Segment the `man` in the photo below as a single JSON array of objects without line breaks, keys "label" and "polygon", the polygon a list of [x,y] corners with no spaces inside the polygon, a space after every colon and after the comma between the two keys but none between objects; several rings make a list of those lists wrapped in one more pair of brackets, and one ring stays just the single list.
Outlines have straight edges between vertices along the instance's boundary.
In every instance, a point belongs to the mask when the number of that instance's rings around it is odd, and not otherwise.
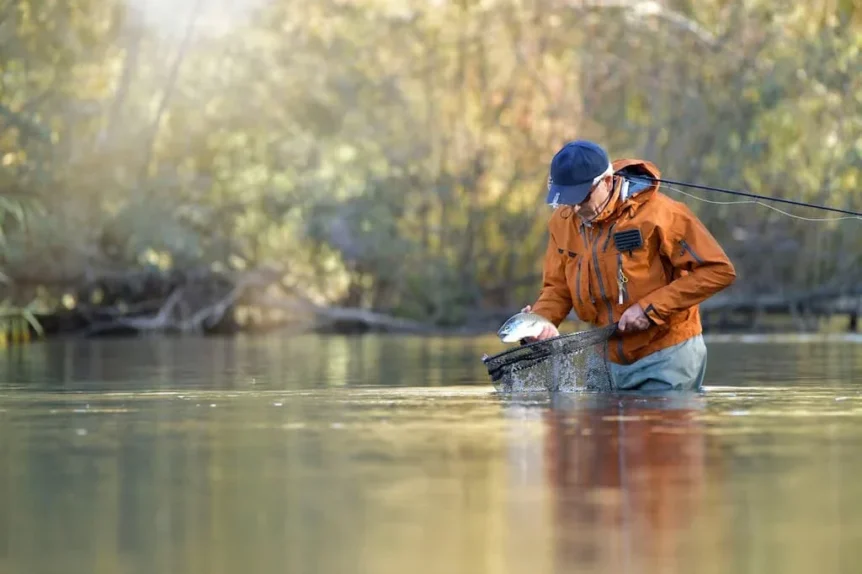
[{"label": "man", "polygon": [[[728,257],[699,219],[684,205],[659,192],[660,170],[649,161],[634,159],[610,161],[604,149],[590,141],[578,140],[566,144],[553,158],[550,169],[547,202],[556,208],[549,222],[549,238],[543,266],[543,286],[535,304],[524,308],[545,317],[557,327],[573,308],[582,321],[601,326],[615,322],[619,325],[607,348],[612,385],[618,390],[700,390],[705,373],[707,353],[703,338],[698,304],[735,281],[736,273]],[[536,338],[542,340],[559,334],[556,328],[548,327]]]}]

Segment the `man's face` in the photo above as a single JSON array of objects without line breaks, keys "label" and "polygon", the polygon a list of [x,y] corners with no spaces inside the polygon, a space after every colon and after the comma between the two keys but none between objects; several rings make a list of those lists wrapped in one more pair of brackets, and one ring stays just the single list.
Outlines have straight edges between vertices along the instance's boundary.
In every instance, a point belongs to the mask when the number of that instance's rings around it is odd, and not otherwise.
[{"label": "man's face", "polygon": [[574,211],[583,221],[589,221],[596,217],[605,205],[611,192],[612,176],[608,175],[595,185],[582,203],[573,206]]}]

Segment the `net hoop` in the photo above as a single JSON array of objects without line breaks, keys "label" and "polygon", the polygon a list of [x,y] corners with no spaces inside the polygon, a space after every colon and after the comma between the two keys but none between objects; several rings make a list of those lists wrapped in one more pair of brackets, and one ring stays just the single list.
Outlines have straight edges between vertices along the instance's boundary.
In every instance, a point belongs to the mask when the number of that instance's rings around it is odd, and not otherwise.
[{"label": "net hoop", "polygon": [[[527,376],[531,369],[539,372],[539,367],[544,368],[560,359],[571,358],[607,341],[616,331],[616,323],[607,326],[558,336],[543,340],[524,344],[501,352],[492,356],[483,358],[483,362],[493,383],[497,389],[513,386],[512,381],[520,376]],[[549,390],[555,390],[561,383],[557,380],[543,380],[544,387]],[[557,365],[553,365],[553,377],[544,376],[544,379],[552,378],[557,379],[556,374],[559,369]],[[605,353],[602,353],[602,362],[605,363]]]}]

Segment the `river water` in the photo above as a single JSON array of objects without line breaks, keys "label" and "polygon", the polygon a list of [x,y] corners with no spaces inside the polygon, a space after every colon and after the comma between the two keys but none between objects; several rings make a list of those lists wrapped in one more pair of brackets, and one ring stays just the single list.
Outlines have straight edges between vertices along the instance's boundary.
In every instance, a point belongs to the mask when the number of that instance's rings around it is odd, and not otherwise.
[{"label": "river water", "polygon": [[862,338],[708,339],[710,352],[705,394],[678,399],[535,393],[513,396],[495,394],[479,357],[503,350],[496,338],[277,336],[230,339],[142,339],[47,342],[6,350],[0,359],[0,573],[184,573],[416,573],[796,573],[857,572],[862,553]]}]

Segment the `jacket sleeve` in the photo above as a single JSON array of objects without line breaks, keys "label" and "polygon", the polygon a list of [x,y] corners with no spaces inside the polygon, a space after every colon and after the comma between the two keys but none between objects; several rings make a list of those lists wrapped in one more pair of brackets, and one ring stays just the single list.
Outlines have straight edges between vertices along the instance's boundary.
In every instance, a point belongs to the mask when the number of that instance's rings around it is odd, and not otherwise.
[{"label": "jacket sleeve", "polygon": [[667,285],[647,295],[638,302],[651,321],[658,325],[663,325],[670,316],[694,306],[733,283],[736,277],[736,272],[731,262],[719,244],[702,223],[685,205],[680,204],[675,208],[670,227],[659,230],[661,241],[661,253],[671,264],[676,271],[686,271]]},{"label": "jacket sleeve", "polygon": [[571,293],[566,281],[565,273],[566,257],[557,247],[552,234],[550,234],[543,264],[543,284],[538,299],[532,307],[533,312],[544,317],[558,327],[572,309]]}]

